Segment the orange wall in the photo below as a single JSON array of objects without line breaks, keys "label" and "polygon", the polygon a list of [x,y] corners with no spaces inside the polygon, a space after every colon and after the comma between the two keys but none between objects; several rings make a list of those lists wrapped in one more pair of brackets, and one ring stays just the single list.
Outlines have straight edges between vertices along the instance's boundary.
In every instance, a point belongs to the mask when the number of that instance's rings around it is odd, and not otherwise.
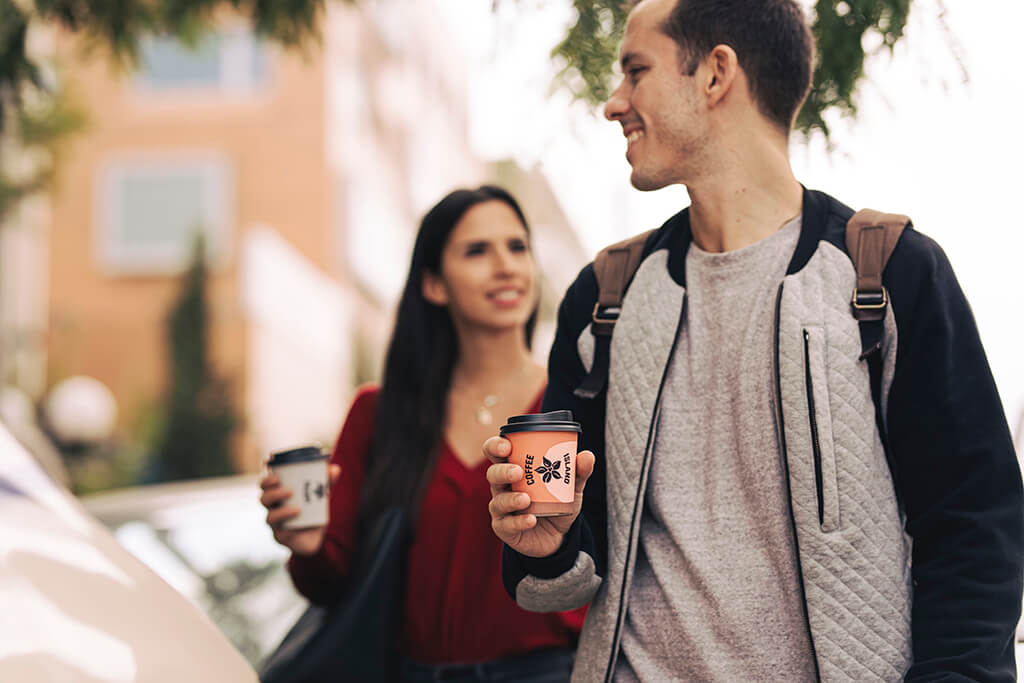
[{"label": "orange wall", "polygon": [[[235,192],[232,260],[212,278],[211,303],[215,363],[220,373],[234,378],[237,411],[244,409],[246,327],[239,294],[239,252],[243,230],[256,223],[272,226],[321,269],[329,272],[333,259],[324,135],[323,69],[315,49],[307,59],[271,49],[269,86],[258,95],[226,97],[214,94],[153,97],[139,92],[131,81],[119,77],[109,61],[94,54],[84,58],[66,36],[59,51],[70,60],[65,77],[91,120],[88,129],[73,140],[63,157],[54,195],[51,234],[51,325],[48,343],[50,383],[72,374],[89,374],[109,385],[118,400],[122,427],[133,424],[143,401],[157,400],[166,382],[164,322],[179,288],[178,278],[162,276],[126,277],[104,273],[96,257],[94,222],[97,178],[102,161],[115,154],[193,149],[216,150],[233,165]],[[235,455],[239,462],[252,463],[249,440],[243,435]]]}]

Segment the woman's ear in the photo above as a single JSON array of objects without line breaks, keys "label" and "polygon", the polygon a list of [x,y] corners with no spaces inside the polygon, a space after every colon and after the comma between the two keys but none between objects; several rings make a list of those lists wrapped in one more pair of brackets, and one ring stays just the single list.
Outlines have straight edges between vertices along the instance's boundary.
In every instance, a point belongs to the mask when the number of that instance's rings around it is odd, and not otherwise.
[{"label": "woman's ear", "polygon": [[448,293],[442,278],[438,275],[429,271],[424,271],[422,280],[421,289],[422,294],[425,300],[430,303],[439,306],[446,306],[448,303]]}]

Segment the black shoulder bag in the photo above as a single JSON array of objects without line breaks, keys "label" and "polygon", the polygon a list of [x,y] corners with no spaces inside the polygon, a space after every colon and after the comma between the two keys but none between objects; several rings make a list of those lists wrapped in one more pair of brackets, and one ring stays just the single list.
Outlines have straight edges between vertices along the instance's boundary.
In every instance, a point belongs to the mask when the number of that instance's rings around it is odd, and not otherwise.
[{"label": "black shoulder bag", "polygon": [[338,603],[330,607],[309,606],[262,666],[260,683],[385,683],[399,680],[398,631],[404,591],[404,570],[408,533],[408,520],[405,508],[397,507],[386,512],[376,522],[363,543],[346,593]]}]

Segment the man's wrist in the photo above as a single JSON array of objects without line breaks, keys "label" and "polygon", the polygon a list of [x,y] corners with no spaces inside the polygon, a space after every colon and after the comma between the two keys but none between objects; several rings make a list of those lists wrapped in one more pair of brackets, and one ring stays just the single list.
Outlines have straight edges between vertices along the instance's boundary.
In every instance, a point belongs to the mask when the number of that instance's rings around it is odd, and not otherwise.
[{"label": "man's wrist", "polygon": [[548,556],[539,558],[527,556],[513,550],[518,557],[519,565],[527,574],[545,579],[558,577],[568,571],[574,566],[582,544],[582,518],[578,516],[565,535],[561,545],[555,552]]}]

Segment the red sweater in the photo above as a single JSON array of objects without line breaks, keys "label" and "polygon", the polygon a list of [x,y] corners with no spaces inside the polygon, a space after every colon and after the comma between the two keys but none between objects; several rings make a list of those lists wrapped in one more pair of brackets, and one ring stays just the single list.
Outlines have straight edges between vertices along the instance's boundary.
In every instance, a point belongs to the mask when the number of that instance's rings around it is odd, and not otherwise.
[{"label": "red sweater", "polygon": [[[575,645],[586,608],[564,613],[539,614],[524,611],[507,595],[501,581],[502,545],[492,531],[488,509],[490,490],[485,475],[487,460],[468,470],[444,441],[436,468],[426,491],[421,513],[416,516],[413,542],[409,546],[400,652],[417,661],[437,663],[482,661],[543,647]],[[328,602],[334,595],[333,589],[347,573],[356,543],[356,523],[361,489],[365,475],[367,453],[374,426],[378,389],[366,386],[357,393],[330,460],[341,465],[342,473],[330,497],[330,518],[323,548],[312,557],[293,556],[288,565],[296,588],[314,603]],[[539,396],[526,412],[538,412],[541,401]]]}]

